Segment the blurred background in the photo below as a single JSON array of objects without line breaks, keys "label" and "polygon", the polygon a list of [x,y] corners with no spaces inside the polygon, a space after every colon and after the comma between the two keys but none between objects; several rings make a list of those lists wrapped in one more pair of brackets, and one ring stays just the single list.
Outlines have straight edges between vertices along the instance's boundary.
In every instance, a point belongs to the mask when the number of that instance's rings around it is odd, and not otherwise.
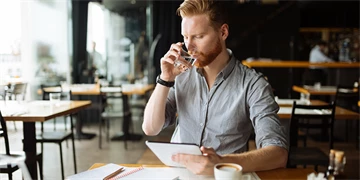
[{"label": "blurred background", "polygon": [[[85,0],[66,0],[60,1],[38,0],[28,1],[0,1],[0,20],[2,27],[0,31],[0,81],[16,80],[30,82],[28,98],[36,99],[36,91],[41,84],[59,84],[62,80],[71,83],[90,83],[94,81],[95,76],[111,81],[139,81],[154,82],[156,75],[160,73],[159,60],[167,50],[171,43],[181,41],[180,26],[181,18],[176,15],[176,10],[181,1],[110,0],[89,1]],[[293,60],[308,61],[311,48],[320,40],[326,41],[329,45],[328,56],[336,61],[359,62],[359,1],[309,1],[305,0],[291,1],[265,0],[236,0],[223,2],[229,4],[230,20],[230,35],[227,42],[228,46],[239,60],[244,60],[249,58],[260,59]],[[288,73],[289,69],[272,69],[261,68],[257,70],[264,73],[277,91],[277,95],[281,97],[287,97],[292,94],[282,87],[289,86],[289,80],[276,78]],[[340,72],[340,79],[351,76],[349,83],[358,80],[359,70],[352,70],[348,72]],[[294,69],[292,83],[301,84],[305,69]],[[330,72],[330,79],[335,77],[335,72]]]}]

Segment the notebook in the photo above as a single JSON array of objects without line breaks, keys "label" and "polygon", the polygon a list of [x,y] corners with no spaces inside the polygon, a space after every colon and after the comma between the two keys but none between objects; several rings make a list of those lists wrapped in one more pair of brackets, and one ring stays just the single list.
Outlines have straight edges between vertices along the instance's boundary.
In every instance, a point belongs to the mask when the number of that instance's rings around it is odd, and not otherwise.
[{"label": "notebook", "polygon": [[67,177],[66,180],[115,180],[119,178],[123,177],[136,172],[142,169],[142,167],[133,168],[129,168],[121,166],[116,164],[111,163],[91,170],[86,171],[73,175]]},{"label": "notebook", "polygon": [[[66,180],[135,180],[133,179],[140,180],[214,180],[214,176],[198,175],[193,174],[193,173],[185,168],[177,167],[124,167],[119,165],[113,164],[108,164],[101,167],[90,170],[73,175],[66,178]],[[260,179],[255,172],[250,173],[243,173],[243,180],[258,180]],[[110,174],[115,175],[110,178]],[[120,169],[123,169],[119,172],[116,172]]]}]

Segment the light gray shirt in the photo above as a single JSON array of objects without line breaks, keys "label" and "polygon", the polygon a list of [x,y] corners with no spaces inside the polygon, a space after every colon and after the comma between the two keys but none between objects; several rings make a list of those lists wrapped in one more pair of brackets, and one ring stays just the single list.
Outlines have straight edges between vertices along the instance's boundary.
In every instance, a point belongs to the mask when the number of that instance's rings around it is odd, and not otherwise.
[{"label": "light gray shirt", "polygon": [[321,51],[319,46],[317,45],[311,50],[310,55],[310,62],[313,63],[331,62],[335,62],[333,60],[328,57]]},{"label": "light gray shirt", "polygon": [[230,50],[228,50],[231,58],[227,65],[217,76],[213,86],[209,91],[205,78],[202,74],[202,69],[193,68],[187,72],[181,74],[177,76],[174,87],[170,89],[166,105],[166,120],[163,128],[176,123],[176,113],[178,113],[178,126],[181,131],[180,138],[182,143],[194,143],[200,146],[211,147],[220,155],[234,153],[238,153],[246,151],[246,144],[253,129],[256,135],[256,146],[259,148],[271,145],[279,146],[288,149],[288,144],[284,129],[282,128],[277,114],[279,107],[275,101],[270,84],[265,80],[263,76],[252,69],[248,68],[235,58]]}]

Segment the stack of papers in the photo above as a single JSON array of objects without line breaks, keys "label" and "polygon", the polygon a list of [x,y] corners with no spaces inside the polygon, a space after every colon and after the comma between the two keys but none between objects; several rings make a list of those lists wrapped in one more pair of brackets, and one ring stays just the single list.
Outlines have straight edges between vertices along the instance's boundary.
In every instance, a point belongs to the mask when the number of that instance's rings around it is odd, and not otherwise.
[{"label": "stack of papers", "polygon": [[[67,177],[66,180],[102,180],[110,174],[116,171],[120,168],[124,168],[124,170],[114,177],[109,179],[110,180],[124,179],[151,180],[171,180],[175,179],[180,180],[214,180],[214,176],[210,176],[196,175],[191,172],[185,168],[165,167],[125,167],[115,164],[111,163],[98,168],[86,171]],[[255,172],[251,173],[247,173],[243,174],[243,180],[256,180],[260,179]]]}]

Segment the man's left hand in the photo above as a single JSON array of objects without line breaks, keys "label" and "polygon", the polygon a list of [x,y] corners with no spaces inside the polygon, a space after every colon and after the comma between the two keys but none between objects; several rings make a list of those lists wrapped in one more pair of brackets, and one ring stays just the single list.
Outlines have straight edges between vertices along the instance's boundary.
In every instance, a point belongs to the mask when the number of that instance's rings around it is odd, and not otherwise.
[{"label": "man's left hand", "polygon": [[183,165],[189,170],[195,174],[202,175],[213,175],[214,173],[214,165],[220,162],[222,157],[217,154],[213,148],[206,148],[203,146],[199,149],[202,151],[202,155],[196,155],[182,154],[180,153],[172,156],[172,160]]}]

